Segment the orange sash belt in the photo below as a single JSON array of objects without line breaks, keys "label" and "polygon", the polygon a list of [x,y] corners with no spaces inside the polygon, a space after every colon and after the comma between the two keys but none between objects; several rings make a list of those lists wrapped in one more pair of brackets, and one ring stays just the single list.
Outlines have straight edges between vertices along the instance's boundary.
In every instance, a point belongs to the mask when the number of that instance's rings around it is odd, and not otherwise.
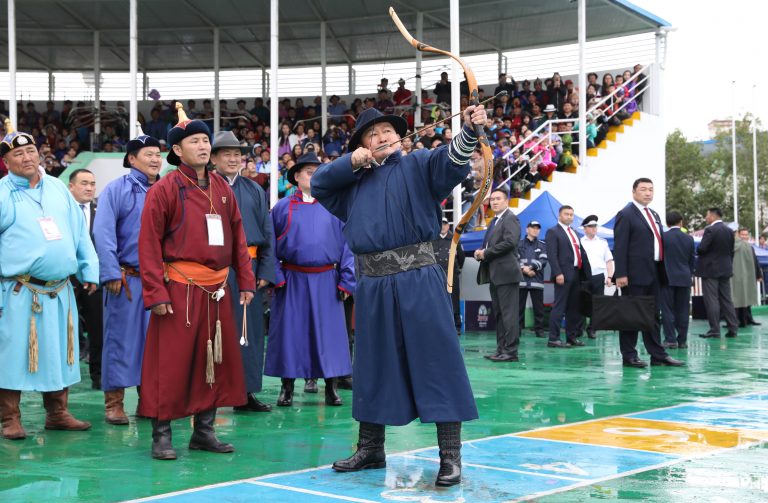
[{"label": "orange sash belt", "polygon": [[248,250],[249,256],[253,259],[257,259],[258,251],[259,246],[248,246]]},{"label": "orange sash belt", "polygon": [[176,261],[169,263],[164,263],[164,270],[166,278],[182,284],[188,284],[204,286],[213,286],[221,285],[226,282],[229,271],[229,268],[224,268],[220,270],[215,270],[199,263],[188,261]]}]

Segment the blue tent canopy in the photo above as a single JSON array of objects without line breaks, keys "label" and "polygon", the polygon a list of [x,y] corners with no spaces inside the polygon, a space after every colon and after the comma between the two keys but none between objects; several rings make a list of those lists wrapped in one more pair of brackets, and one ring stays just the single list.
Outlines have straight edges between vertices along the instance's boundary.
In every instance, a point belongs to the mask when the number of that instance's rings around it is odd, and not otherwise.
[{"label": "blue tent canopy", "polygon": [[[525,236],[528,223],[535,220],[541,224],[542,228],[542,240],[546,230],[556,225],[558,221],[558,212],[562,204],[547,191],[543,191],[539,196],[517,215],[521,225],[521,239]],[[461,240],[462,247],[467,252],[472,252],[481,247],[485,231],[478,231],[463,234]],[[609,241],[609,246],[613,247],[613,234],[611,230],[598,227],[598,235]],[[572,227],[575,229],[579,227],[584,219],[576,214]]]}]

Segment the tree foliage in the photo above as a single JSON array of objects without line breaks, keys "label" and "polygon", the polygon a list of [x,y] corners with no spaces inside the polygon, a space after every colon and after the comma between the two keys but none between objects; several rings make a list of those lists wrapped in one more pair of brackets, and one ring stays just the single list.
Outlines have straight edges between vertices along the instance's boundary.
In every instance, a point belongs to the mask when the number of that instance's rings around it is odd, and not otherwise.
[{"label": "tree foliage", "polygon": [[[714,151],[706,155],[702,153],[701,144],[689,142],[680,131],[676,130],[666,138],[666,191],[667,211],[675,210],[681,212],[690,228],[701,228],[704,224],[704,213],[707,207],[718,206],[723,210],[725,221],[733,221],[732,137],[730,131],[723,131],[715,137]],[[754,219],[752,118],[748,115],[743,121],[737,121],[737,146],[736,150],[738,187],[738,223],[753,231]],[[766,198],[768,194],[768,132],[760,131],[758,122],[757,144],[758,156],[758,201],[759,229],[763,229],[768,223],[765,213],[768,209]]]}]

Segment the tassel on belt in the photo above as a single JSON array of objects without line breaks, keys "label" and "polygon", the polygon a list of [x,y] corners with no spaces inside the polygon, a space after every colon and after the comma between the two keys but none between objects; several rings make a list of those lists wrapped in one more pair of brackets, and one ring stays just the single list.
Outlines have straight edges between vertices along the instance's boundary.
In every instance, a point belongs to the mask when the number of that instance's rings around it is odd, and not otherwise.
[{"label": "tassel on belt", "polygon": [[[22,285],[32,292],[32,301],[29,331],[28,356],[28,371],[35,374],[38,370],[39,348],[36,317],[44,310],[39,298],[40,295],[47,295],[53,299],[65,288],[69,285],[69,278],[58,280],[48,281],[40,280],[29,275],[19,275],[12,278],[6,278],[17,282],[16,286],[13,291],[17,295]],[[74,352],[74,328],[72,308],[73,297],[70,291],[67,321],[67,363],[71,366],[75,363]]]},{"label": "tassel on belt", "polygon": [[[211,385],[215,382],[214,363],[219,364],[223,363],[222,332],[219,307],[219,302],[225,295],[225,289],[229,272],[229,267],[219,270],[215,270],[196,262],[184,261],[177,261],[164,264],[165,282],[172,281],[186,285],[186,326],[190,328],[191,324],[189,317],[189,300],[190,288],[193,286],[205,291],[207,300],[208,332],[206,370],[206,383]],[[212,341],[210,327],[210,300],[215,300],[217,310],[215,334]]]}]

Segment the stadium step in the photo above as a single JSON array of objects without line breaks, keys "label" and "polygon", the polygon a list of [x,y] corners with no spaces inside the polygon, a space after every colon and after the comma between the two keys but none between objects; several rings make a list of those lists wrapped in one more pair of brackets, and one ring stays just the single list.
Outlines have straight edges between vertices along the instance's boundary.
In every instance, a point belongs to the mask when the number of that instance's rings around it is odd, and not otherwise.
[{"label": "stadium step", "polygon": [[623,124],[616,126],[611,126],[609,129],[610,132],[620,133],[624,133],[625,131],[625,125]]},{"label": "stadium step", "polygon": [[587,156],[590,157],[597,157],[599,151],[598,148],[591,148],[587,150]]},{"label": "stadium step", "polygon": [[615,131],[611,131],[609,130],[605,137],[607,141],[611,141],[615,142],[617,137],[617,133]]}]

